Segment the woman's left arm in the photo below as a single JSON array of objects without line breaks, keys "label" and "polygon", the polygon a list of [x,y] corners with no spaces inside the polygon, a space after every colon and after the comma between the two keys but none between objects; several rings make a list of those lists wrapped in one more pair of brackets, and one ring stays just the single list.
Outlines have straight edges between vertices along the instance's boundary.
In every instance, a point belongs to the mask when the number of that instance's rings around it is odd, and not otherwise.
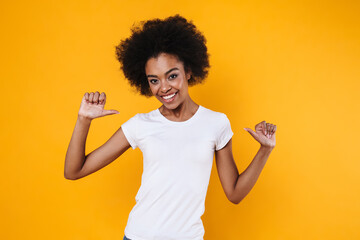
[{"label": "woman's left arm", "polygon": [[251,190],[255,184],[270,154],[274,148],[276,142],[275,138],[276,126],[263,121],[255,126],[256,132],[248,128],[244,128],[261,144],[260,148],[252,161],[245,171],[239,175],[238,170],[233,157],[232,150],[232,140],[229,141],[225,147],[215,152],[216,164],[218,173],[222,186],[227,197],[232,203],[236,204],[240,203]]}]

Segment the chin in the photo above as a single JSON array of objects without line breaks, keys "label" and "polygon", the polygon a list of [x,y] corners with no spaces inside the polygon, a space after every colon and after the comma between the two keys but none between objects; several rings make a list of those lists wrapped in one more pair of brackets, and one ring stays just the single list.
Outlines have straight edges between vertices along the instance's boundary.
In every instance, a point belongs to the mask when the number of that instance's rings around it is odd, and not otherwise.
[{"label": "chin", "polygon": [[176,109],[179,105],[180,104],[172,103],[161,102],[166,108],[171,109]]},{"label": "chin", "polygon": [[166,105],[164,104],[165,107],[172,110],[176,109],[180,106],[178,105]]}]

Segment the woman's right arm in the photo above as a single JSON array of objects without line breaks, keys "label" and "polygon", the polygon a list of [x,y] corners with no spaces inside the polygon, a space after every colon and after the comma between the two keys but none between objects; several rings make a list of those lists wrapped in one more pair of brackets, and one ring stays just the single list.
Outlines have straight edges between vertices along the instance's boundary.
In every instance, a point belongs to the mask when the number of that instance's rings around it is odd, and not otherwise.
[{"label": "woman's right arm", "polygon": [[119,113],[115,110],[103,110],[106,100],[105,92],[100,95],[97,91],[95,94],[91,93],[90,94],[86,93],[83,98],[78,117],[70,142],[66,155],[65,160],[64,176],[66,179],[73,180],[79,179],[99,170],[109,164],[116,159],[130,147],[130,146],[121,128],[118,129],[108,141],[98,148],[85,156],[85,150],[86,140],[91,122],[95,118],[117,113]]}]

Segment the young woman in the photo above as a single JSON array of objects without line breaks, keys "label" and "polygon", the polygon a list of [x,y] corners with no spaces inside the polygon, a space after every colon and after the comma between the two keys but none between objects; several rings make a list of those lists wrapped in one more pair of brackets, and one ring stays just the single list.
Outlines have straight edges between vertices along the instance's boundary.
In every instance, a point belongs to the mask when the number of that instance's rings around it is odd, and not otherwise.
[{"label": "young woman", "polygon": [[226,196],[232,203],[237,204],[248,194],[255,184],[270,154],[275,146],[276,125],[262,121],[255,126],[255,131],[245,128],[261,146],[254,159],[245,171],[239,174],[232,152],[232,132],[230,122],[225,114],[208,109],[194,102],[188,93],[188,87],[203,81],[207,76],[209,65],[205,38],[192,23],[178,15],[161,20],[155,19],[144,22],[141,27],[133,27],[131,36],[120,43],[116,48],[117,58],[120,62],[125,76],[144,96],[155,96],[161,103],[160,107],[150,112],[137,114],[124,123],[107,142],[89,154],[85,156],[85,144],[91,121],[96,118],[119,113],[115,110],[105,110],[106,94],[97,92],[85,93],[82,100],[76,125],[66,154],[64,176],[68,179],[75,180],[86,176],[104,167],[116,159],[128,149],[139,147],[143,154],[143,172],[140,187],[135,198],[136,203],[129,215],[124,238],[134,240],[166,240],[170,239],[193,240],[203,239],[205,233],[201,217],[205,210],[205,201],[214,155],[220,180]]}]

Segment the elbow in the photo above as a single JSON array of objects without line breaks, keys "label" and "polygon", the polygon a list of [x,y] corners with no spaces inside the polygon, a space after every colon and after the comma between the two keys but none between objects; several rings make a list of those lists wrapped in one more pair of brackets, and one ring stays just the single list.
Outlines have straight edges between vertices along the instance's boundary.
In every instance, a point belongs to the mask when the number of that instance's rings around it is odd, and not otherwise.
[{"label": "elbow", "polygon": [[70,180],[77,180],[77,178],[65,177],[65,179]]},{"label": "elbow", "polygon": [[244,199],[242,198],[228,198],[229,201],[234,204],[237,205]]},{"label": "elbow", "polygon": [[64,175],[64,178],[68,180],[75,180],[77,179],[69,176]]},{"label": "elbow", "polygon": [[79,178],[73,175],[69,175],[68,173],[64,172],[64,178],[68,180],[75,180],[79,179]]},{"label": "elbow", "polygon": [[235,200],[231,201],[231,202],[236,205],[238,205],[242,200],[243,199],[239,200],[233,201]]}]

